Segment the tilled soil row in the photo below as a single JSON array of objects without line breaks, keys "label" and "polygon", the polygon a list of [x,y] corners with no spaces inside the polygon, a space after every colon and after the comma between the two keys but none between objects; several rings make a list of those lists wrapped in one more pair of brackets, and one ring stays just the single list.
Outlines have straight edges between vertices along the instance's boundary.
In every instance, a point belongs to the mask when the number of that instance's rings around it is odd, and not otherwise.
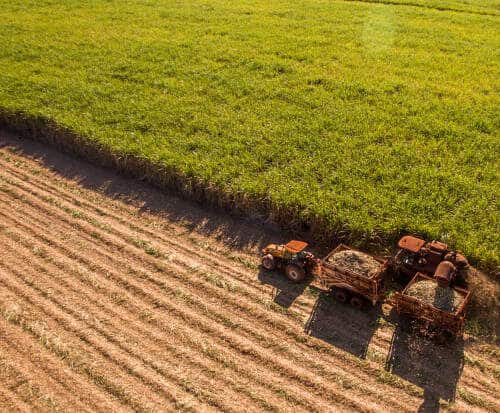
[{"label": "tilled soil row", "polygon": [[[250,354],[255,358],[262,360],[268,365],[268,369],[275,367],[273,364],[269,365],[269,363],[281,363],[272,357],[262,359],[262,354],[249,349],[253,349],[253,346],[225,328],[215,329],[210,325],[213,323],[199,324],[203,323],[198,314],[194,312],[186,313],[186,309],[182,305],[174,306],[169,302],[163,300],[160,295],[156,295],[151,291],[146,291],[139,285],[134,283],[134,281],[130,281],[134,289],[141,289],[141,294],[143,299],[149,300],[154,299],[150,303],[168,311],[170,315],[180,313],[184,321],[190,324],[195,328],[202,329],[214,336],[213,340],[217,340],[217,336],[221,335],[225,338],[225,342],[230,344],[236,351],[243,351]],[[307,381],[305,377],[299,373],[293,370],[295,366],[287,364],[287,359],[281,364],[282,370],[277,374],[287,374],[288,378],[294,378],[299,381],[299,385],[305,385],[310,387],[315,385]],[[113,272],[112,267],[99,267],[99,272],[109,274]],[[37,225],[34,221],[29,223],[29,226],[24,228],[27,232]],[[180,295],[186,297],[190,292],[181,290]],[[25,225],[20,220],[15,223],[19,226]],[[348,402],[348,395],[345,395],[344,403]],[[177,291],[172,291],[171,297],[176,295]],[[326,394],[326,397],[331,398],[334,394]],[[66,251],[66,255],[72,255],[71,251]],[[85,264],[89,265],[91,261],[86,261]],[[38,237],[44,237],[40,232]],[[48,241],[55,242],[46,238],[44,238]],[[117,273],[115,277],[120,277]],[[209,310],[208,314],[213,314]],[[316,381],[316,385],[321,384]],[[94,261],[93,266],[97,265]],[[61,244],[60,248],[64,248]],[[330,393],[334,390],[330,389]],[[27,214],[24,214],[25,219]]]},{"label": "tilled soil row", "polygon": [[[351,339],[356,337],[355,333],[357,328],[359,328],[359,325],[354,325],[351,321],[346,319],[344,324],[345,328],[342,332],[346,335],[346,339]],[[260,311],[260,308],[254,308],[250,310],[245,308],[241,316],[246,317],[251,310],[252,312],[252,316],[258,315],[262,317],[267,317],[269,312],[267,307],[264,312]],[[237,303],[241,303],[241,295],[247,296],[249,294],[242,294],[243,290],[239,289],[232,295],[236,295],[236,299],[235,297]],[[122,253],[124,245],[117,246],[119,245],[114,245],[113,241],[109,242],[108,240],[108,245],[115,248],[118,246],[118,250],[116,253]],[[254,299],[254,297],[249,297],[252,298],[248,301],[253,305],[256,302],[262,302],[262,298],[260,297]],[[224,301],[228,303],[228,298],[230,294],[225,292],[224,297]],[[127,242],[129,238],[128,236],[124,236],[121,241]],[[354,331],[349,331],[348,326],[352,324],[354,328]],[[199,277],[203,276],[203,272],[202,274],[197,274],[198,278],[194,281],[197,283],[199,279]],[[264,320],[267,325],[274,323],[269,320]],[[66,222],[70,225],[78,225],[71,221]],[[99,236],[99,241],[106,241],[102,236]],[[95,238],[95,234],[94,229],[90,229],[90,230]],[[182,264],[185,262],[177,259],[175,261],[179,262]],[[158,264],[153,263],[154,269],[156,269]],[[280,324],[280,330],[283,328],[282,324]],[[294,328],[297,324],[292,324]],[[331,350],[326,348],[322,348],[325,350]],[[350,364],[353,360],[349,360]],[[187,257],[186,259],[188,262],[189,260]],[[387,343],[387,337],[385,341]],[[212,280],[209,279],[209,281],[214,281]],[[43,206],[38,206],[41,208]],[[197,268],[198,273],[199,268]],[[338,358],[338,355],[335,356]],[[65,219],[64,217],[61,219]]]},{"label": "tilled soil row", "polygon": [[[105,322],[106,330],[112,330],[111,334],[115,334],[126,338],[125,348],[130,343],[141,343],[141,349],[155,356],[155,361],[162,361],[165,356],[172,356],[169,363],[175,363],[178,359],[182,359],[184,364],[191,367],[201,375],[209,373],[211,378],[217,377],[228,387],[237,386],[240,396],[248,391],[243,387],[250,382],[257,388],[257,379],[253,377],[244,377],[247,372],[241,369],[236,372],[246,379],[239,383],[234,383],[232,379],[238,380],[240,376],[230,377],[225,369],[222,353],[206,351],[204,355],[209,357],[203,358],[198,356],[201,344],[207,341],[206,337],[200,337],[196,330],[191,330],[181,334],[186,327],[170,317],[167,324],[160,324],[157,315],[150,311],[146,312],[140,305],[132,307],[123,303],[114,304],[112,300],[116,297],[113,292],[109,293],[105,291],[104,282],[99,283],[99,293],[96,297],[95,284],[87,289],[84,282],[73,287],[69,284],[72,279],[65,278],[63,274],[58,274],[58,267],[44,267],[32,261],[31,266],[38,272],[56,278],[52,284],[49,279],[41,285],[34,286],[39,293],[45,296],[64,293],[68,296],[72,297],[71,304],[85,310],[84,314],[91,316],[90,320],[99,320],[102,314],[106,314]],[[259,398],[255,399],[263,406],[270,406],[274,397],[263,387],[258,389]],[[141,324],[144,320],[143,314],[155,319],[148,324],[157,325],[161,327],[155,331],[146,330]],[[150,360],[146,360],[143,355],[139,353],[138,357],[142,363],[149,364],[158,369]],[[18,263],[14,263],[15,267],[9,270],[17,272],[15,268],[23,268],[22,260]],[[66,310],[71,312],[67,305],[57,303]],[[58,286],[69,288],[58,292]],[[115,311],[120,308],[126,308],[130,311]],[[99,328],[89,325],[91,329],[103,330]],[[235,362],[234,358],[230,357],[231,363]],[[214,362],[210,363],[212,353]],[[150,341],[152,346],[146,346]],[[133,355],[133,350],[128,352]],[[88,294],[89,289],[92,295]],[[267,396],[265,400],[261,398]]]},{"label": "tilled soil row", "polygon": [[[59,207],[64,208],[62,209],[66,209],[68,208],[60,205]],[[92,221],[96,220],[94,219],[96,218],[92,218]],[[124,237],[125,241],[127,240],[126,236],[125,239]],[[79,212],[80,214],[80,211]],[[112,246],[112,243],[111,244]]]}]

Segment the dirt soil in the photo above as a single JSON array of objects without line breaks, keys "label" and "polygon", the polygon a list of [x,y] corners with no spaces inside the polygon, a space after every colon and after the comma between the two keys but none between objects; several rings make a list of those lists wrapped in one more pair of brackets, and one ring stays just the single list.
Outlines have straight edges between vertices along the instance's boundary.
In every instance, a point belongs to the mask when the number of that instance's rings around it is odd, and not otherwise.
[{"label": "dirt soil", "polygon": [[229,218],[107,171],[73,159],[38,144],[1,133],[0,138],[0,411],[176,411],[352,411],[403,412],[448,410],[455,411],[500,411],[500,348],[469,335],[447,348],[407,334],[386,307],[361,312],[341,305],[309,285],[294,285],[278,274],[261,271],[258,266],[258,248],[269,242],[286,242],[288,236],[264,225]]}]

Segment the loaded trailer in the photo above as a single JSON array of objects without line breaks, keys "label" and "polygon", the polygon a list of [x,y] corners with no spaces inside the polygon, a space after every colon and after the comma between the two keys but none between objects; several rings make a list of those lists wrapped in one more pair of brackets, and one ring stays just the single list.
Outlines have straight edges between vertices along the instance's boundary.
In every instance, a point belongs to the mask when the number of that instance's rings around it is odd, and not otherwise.
[{"label": "loaded trailer", "polygon": [[336,299],[341,302],[348,302],[355,307],[362,308],[364,303],[368,300],[373,306],[383,298],[384,288],[384,282],[388,265],[388,260],[372,256],[343,244],[341,244],[320,261],[320,263],[316,270],[316,283],[322,290],[331,291]]},{"label": "loaded trailer", "polygon": [[417,273],[406,287],[400,292],[396,291],[390,301],[397,313],[408,317],[414,320],[420,328],[428,333],[439,334],[450,337],[459,336],[463,334],[465,322],[465,311],[471,297],[471,291],[457,287],[441,287],[436,279],[421,273]]}]

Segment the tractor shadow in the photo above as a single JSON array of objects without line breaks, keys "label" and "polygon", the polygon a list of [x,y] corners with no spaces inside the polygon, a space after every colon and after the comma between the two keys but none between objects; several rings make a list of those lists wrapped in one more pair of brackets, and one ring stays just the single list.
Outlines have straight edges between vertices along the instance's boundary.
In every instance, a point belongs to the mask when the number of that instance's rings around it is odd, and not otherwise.
[{"label": "tractor shadow", "polygon": [[440,408],[440,399],[451,402],[455,399],[456,388],[463,369],[464,355],[464,343],[462,338],[442,345],[428,338],[413,332],[407,320],[399,320],[393,335],[390,349],[386,364],[386,370],[410,382],[424,390],[423,401],[417,412],[438,412]]},{"label": "tractor shadow", "polygon": [[305,332],[310,335],[319,339],[329,344],[352,354],[360,358],[366,358],[368,347],[379,325],[378,321],[382,314],[380,306],[371,307],[368,303],[364,310],[356,309],[347,304],[343,304],[336,301],[330,293],[320,291],[318,298],[307,322],[305,326]]},{"label": "tractor shadow", "polygon": [[303,293],[312,280],[310,277],[306,278],[302,283],[294,283],[285,276],[277,271],[267,271],[261,267],[258,276],[259,281],[264,284],[270,285],[275,288],[274,292],[273,301],[280,306],[288,309],[298,297],[303,294]]}]

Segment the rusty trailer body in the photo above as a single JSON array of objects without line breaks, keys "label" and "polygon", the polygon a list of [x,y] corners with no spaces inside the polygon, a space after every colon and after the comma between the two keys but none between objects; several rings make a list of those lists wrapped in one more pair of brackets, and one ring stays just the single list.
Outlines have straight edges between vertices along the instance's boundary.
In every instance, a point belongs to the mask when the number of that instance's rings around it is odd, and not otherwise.
[{"label": "rusty trailer body", "polygon": [[463,332],[465,321],[465,310],[471,298],[471,292],[467,290],[457,287],[450,287],[463,298],[458,307],[452,312],[442,310],[423,300],[408,294],[408,289],[417,282],[425,280],[429,280],[434,283],[439,283],[433,278],[421,273],[417,273],[402,292],[395,292],[390,302],[398,313],[409,317],[419,322],[420,327],[425,331],[430,332],[434,331],[438,333],[453,336],[460,336]]},{"label": "rusty trailer body", "polygon": [[[388,265],[388,260],[378,258],[352,248],[341,243],[322,260],[317,270],[315,283],[320,288],[327,291],[331,290],[339,301],[350,301],[353,306],[358,307],[362,306],[364,300],[368,300],[373,306],[383,298],[384,286],[384,281]],[[379,267],[368,275],[364,275],[358,272],[333,264],[329,262],[330,257],[342,251],[348,250],[368,255],[379,263]]]}]

